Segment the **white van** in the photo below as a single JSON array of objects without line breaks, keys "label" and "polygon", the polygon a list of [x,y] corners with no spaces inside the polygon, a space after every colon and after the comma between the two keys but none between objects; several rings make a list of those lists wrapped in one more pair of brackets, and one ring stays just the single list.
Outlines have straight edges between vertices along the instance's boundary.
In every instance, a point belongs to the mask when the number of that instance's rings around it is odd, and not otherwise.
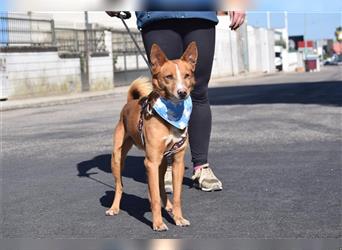
[{"label": "white van", "polygon": [[275,56],[274,62],[275,66],[275,67],[278,71],[282,71],[283,69],[282,52],[283,48],[280,46],[274,46]]}]

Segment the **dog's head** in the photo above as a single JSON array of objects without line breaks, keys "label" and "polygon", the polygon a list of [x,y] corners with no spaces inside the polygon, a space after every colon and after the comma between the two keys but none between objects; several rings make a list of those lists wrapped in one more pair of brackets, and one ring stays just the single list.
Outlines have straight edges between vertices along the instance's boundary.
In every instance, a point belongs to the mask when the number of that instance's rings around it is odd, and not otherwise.
[{"label": "dog's head", "polygon": [[157,44],[153,44],[151,51],[150,58],[152,66],[152,71],[153,77],[152,82],[154,90],[158,91],[160,95],[174,102],[179,102],[179,101],[187,98],[194,87],[195,81],[194,73],[198,56],[197,47],[195,42],[191,42],[180,59],[172,60],[168,60],[166,56]]}]

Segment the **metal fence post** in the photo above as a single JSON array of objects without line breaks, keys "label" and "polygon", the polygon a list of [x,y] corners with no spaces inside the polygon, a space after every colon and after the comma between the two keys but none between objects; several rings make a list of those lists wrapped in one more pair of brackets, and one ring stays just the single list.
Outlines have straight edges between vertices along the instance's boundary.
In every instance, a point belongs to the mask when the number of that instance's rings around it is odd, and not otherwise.
[{"label": "metal fence post", "polygon": [[79,52],[79,44],[78,31],[74,30],[73,33],[74,33],[75,47],[74,47],[76,52]]},{"label": "metal fence post", "polygon": [[55,23],[53,19],[50,21],[51,25],[51,44],[54,46],[58,45],[57,44],[56,38],[55,27]]},{"label": "metal fence post", "polygon": [[32,12],[30,11],[28,12],[29,20],[29,31],[30,41],[30,45],[32,45],[33,44],[32,39],[32,19],[31,21],[32,17]]},{"label": "metal fence post", "polygon": [[85,24],[86,28],[84,32],[84,45],[85,49],[84,54],[84,70],[82,80],[82,91],[89,91],[90,87],[89,70],[89,43],[88,34],[89,26],[88,17],[88,13],[89,12],[85,11]]}]

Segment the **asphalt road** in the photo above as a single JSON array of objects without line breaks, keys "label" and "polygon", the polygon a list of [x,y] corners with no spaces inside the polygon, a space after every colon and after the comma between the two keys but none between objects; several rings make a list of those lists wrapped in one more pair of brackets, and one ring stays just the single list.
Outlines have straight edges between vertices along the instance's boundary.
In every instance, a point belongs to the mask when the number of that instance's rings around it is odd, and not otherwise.
[{"label": "asphalt road", "polygon": [[[164,212],[169,231],[160,233],[151,231],[151,214],[147,197],[147,188],[142,153],[134,148],[129,154],[123,179],[125,191],[122,202],[121,213],[115,217],[105,217],[105,211],[110,205],[114,195],[112,177],[110,170],[111,139],[113,128],[126,97],[121,94],[83,102],[42,108],[8,111],[2,113],[2,190],[1,194],[2,216],[2,238],[307,238],[341,238],[341,154],[342,136],[341,131],[342,81],[342,67],[329,67],[318,73],[279,74],[271,76],[241,79],[236,82],[223,82],[209,89],[213,115],[213,126],[210,153],[210,162],[216,174],[223,181],[224,191],[206,193],[191,187],[191,168],[187,169],[184,180],[183,203],[184,214],[193,223],[187,228],[177,228]],[[185,162],[190,166],[189,154]]]}]

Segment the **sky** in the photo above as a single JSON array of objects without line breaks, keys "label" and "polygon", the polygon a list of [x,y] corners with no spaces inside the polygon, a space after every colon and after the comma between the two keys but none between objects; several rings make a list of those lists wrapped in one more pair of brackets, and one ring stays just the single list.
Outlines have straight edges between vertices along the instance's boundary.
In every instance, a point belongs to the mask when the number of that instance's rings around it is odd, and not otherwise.
[{"label": "sky", "polygon": [[[337,12],[322,12],[310,13],[288,12],[288,27],[289,35],[302,35],[306,34],[306,39],[313,39],[313,40],[329,38],[334,38],[334,35],[336,27],[341,26],[342,18],[342,14]],[[247,14],[248,24],[250,25],[260,27],[267,27],[267,16],[266,12],[250,12]],[[271,28],[285,28],[285,16],[283,12],[271,12],[270,17],[271,15]]]},{"label": "sky", "polygon": [[286,10],[290,12],[341,12],[342,8],[342,0],[253,0],[257,11],[282,11]]},{"label": "sky", "polygon": [[271,11],[271,28],[282,28],[285,26],[284,17],[284,10],[288,11],[288,23],[289,35],[303,35],[306,33],[306,39],[317,39],[334,38],[335,27],[342,26],[342,0],[261,0],[255,1],[255,9],[247,14],[248,23],[253,26],[266,27],[267,25],[267,16],[266,11]]}]

